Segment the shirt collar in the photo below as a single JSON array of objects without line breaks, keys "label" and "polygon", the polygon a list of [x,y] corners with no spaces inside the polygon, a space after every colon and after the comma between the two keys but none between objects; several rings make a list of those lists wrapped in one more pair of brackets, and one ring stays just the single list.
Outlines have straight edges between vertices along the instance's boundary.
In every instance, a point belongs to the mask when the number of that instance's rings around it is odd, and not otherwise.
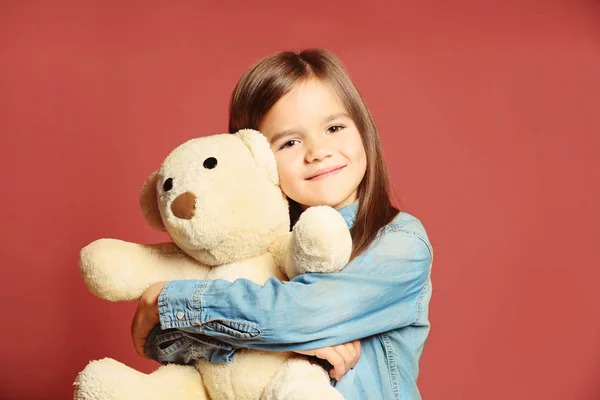
[{"label": "shirt collar", "polygon": [[349,228],[353,228],[352,227],[355,221],[358,208],[358,200],[357,200],[352,203],[339,209],[338,210],[343,217]]}]

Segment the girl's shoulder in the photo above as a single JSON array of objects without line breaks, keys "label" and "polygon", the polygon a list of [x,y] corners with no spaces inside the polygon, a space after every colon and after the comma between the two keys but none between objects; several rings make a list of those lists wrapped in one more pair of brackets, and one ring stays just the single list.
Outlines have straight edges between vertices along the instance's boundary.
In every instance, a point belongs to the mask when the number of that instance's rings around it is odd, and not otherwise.
[{"label": "girl's shoulder", "polygon": [[425,228],[421,221],[415,216],[406,212],[400,211],[392,221],[381,229],[379,237],[377,241],[380,245],[384,245],[386,247],[397,248],[401,246],[405,246],[412,243],[416,247],[426,247],[428,252],[432,257],[433,251],[429,237]]}]

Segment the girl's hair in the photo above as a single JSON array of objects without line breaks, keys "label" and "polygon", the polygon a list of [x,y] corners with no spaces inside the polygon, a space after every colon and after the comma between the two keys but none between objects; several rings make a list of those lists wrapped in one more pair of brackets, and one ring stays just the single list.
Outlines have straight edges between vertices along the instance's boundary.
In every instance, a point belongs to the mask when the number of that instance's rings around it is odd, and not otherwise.
[{"label": "girl's hair", "polygon": [[[362,97],[342,63],[333,53],[322,49],[308,49],[298,53],[283,51],[266,57],[255,64],[244,74],[234,89],[230,105],[229,132],[234,133],[241,129],[248,128],[258,130],[263,119],[273,105],[299,83],[315,78],[329,85],[335,92],[359,130],[366,153],[367,165],[365,175],[358,189],[358,210],[351,232],[353,244],[351,259],[363,252],[376,238],[380,229],[392,221],[399,211],[391,202],[389,178],[376,125]],[[293,226],[302,211],[299,205],[290,198],[290,215]]]}]

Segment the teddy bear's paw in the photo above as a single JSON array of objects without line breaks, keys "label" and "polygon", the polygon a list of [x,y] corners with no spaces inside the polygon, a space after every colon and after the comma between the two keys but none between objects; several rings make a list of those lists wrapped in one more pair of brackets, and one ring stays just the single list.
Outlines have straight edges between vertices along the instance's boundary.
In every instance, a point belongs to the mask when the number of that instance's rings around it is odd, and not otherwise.
[{"label": "teddy bear's paw", "polygon": [[317,272],[337,272],[343,269],[349,260],[352,249],[352,240],[348,226],[340,213],[330,206],[313,206],[303,212],[293,229],[294,241],[294,247],[293,252],[298,268],[304,268],[298,273]]},{"label": "teddy bear's paw", "polygon": [[311,381],[312,380],[300,380],[295,382],[280,393],[277,398],[279,400],[344,400],[344,397],[333,387],[327,383]]},{"label": "teddy bear's paw", "polygon": [[261,398],[261,400],[344,400],[344,397],[334,387],[330,385],[328,381],[309,379],[297,379],[291,382],[286,382],[278,385],[276,390],[272,390],[266,395]]},{"label": "teddy bear's paw", "polygon": [[330,384],[330,380],[326,371],[321,367],[310,362],[303,358],[295,357],[286,361],[280,368],[263,393],[262,400],[344,400],[343,396]]},{"label": "teddy bear's paw", "polygon": [[100,360],[91,361],[77,376],[74,383],[75,388],[74,393],[74,400],[104,400],[124,398],[123,396],[128,392],[128,387],[134,385],[135,380],[131,381],[125,388],[124,379],[131,379],[132,372],[128,371],[129,367],[113,359],[105,358]]},{"label": "teddy bear's paw", "polygon": [[200,375],[193,367],[176,365],[162,366],[151,374],[145,374],[135,370],[113,359],[107,358],[90,362],[78,375],[74,383],[75,388],[74,395],[74,400],[118,400],[122,399],[139,400],[163,399],[165,398],[181,400],[194,399],[203,400],[208,399]]}]

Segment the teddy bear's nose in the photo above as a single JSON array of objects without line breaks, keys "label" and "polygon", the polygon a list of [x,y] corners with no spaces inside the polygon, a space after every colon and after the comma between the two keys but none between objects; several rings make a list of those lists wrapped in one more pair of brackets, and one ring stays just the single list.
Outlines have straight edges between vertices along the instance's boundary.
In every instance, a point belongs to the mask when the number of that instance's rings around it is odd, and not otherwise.
[{"label": "teddy bear's nose", "polygon": [[179,218],[188,220],[192,218],[195,212],[195,205],[196,197],[194,193],[190,192],[186,192],[181,194],[175,199],[171,205],[171,209],[174,215]]}]

